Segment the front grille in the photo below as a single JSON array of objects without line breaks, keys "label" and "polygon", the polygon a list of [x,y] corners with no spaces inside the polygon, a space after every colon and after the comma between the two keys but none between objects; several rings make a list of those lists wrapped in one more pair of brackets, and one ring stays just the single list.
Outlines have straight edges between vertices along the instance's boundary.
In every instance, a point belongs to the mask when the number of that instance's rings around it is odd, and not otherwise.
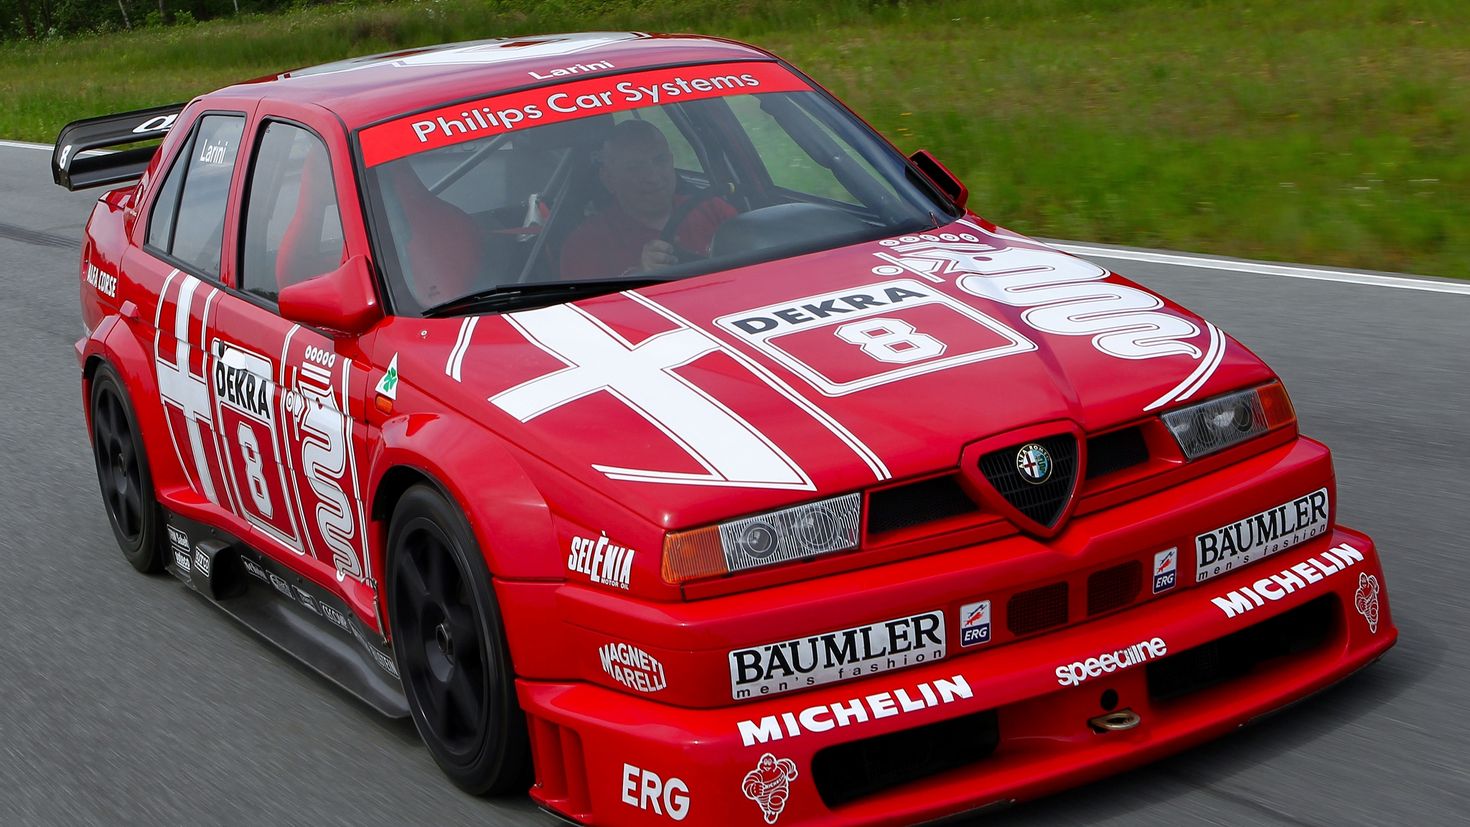
[{"label": "front grille", "polygon": [[1087,443],[1087,460],[1086,479],[1093,479],[1147,462],[1149,457],[1147,446],[1140,427],[1132,427],[1090,438]]},{"label": "front grille", "polygon": [[902,785],[983,760],[991,755],[999,742],[998,718],[995,711],[985,711],[950,720],[821,749],[813,758],[812,773],[816,787],[824,803],[831,808]]},{"label": "front grille", "polygon": [[1087,578],[1087,611],[1090,616],[1112,610],[1132,603],[1141,590],[1142,576],[1142,564],[1136,560],[1124,564],[1095,572]]},{"label": "front grille", "polygon": [[1023,478],[1017,468],[1017,453],[1026,443],[1021,443],[982,455],[979,467],[989,483],[1012,505],[1027,517],[1048,528],[1054,526],[1064,510],[1073,490],[1077,468],[1076,439],[1069,433],[1036,440],[1051,456],[1053,466],[1050,476],[1042,483],[1034,484]]},{"label": "front grille", "polygon": [[949,475],[875,491],[869,497],[867,530],[869,534],[888,532],[975,512],[979,509],[974,501],[967,495],[953,475]]},{"label": "front grille", "polygon": [[1007,605],[1007,627],[1014,635],[1021,636],[1048,628],[1065,624],[1068,618],[1068,583],[1061,582],[1019,593],[1011,597]]},{"label": "front grille", "polygon": [[1316,648],[1326,641],[1332,629],[1335,598],[1331,595],[1324,596],[1270,619],[1224,637],[1149,664],[1146,669],[1150,697],[1156,700],[1168,700],[1192,693],[1248,674],[1264,661],[1279,657],[1299,654]]}]

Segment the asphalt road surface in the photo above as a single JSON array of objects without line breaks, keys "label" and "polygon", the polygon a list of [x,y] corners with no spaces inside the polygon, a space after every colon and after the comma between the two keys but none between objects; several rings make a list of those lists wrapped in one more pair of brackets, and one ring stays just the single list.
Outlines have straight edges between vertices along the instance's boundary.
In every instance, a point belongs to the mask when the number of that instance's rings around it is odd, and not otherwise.
[{"label": "asphalt road surface", "polygon": [[[76,242],[96,193],[68,194],[50,183],[47,153],[32,147],[0,146],[0,824],[385,824],[550,824],[524,797],[491,802],[466,797],[442,778],[409,725],[386,722],[262,642],[170,578],[136,576],[117,551],[100,502],[83,424],[74,341],[80,336]],[[1383,555],[1400,644],[1381,661],[1338,687],[1253,728],[1145,768],[1004,812],[988,824],[1236,825],[1451,824],[1470,819],[1470,551],[1470,296],[1460,283],[1428,281],[1394,287],[1170,263],[1136,261],[1135,253],[1118,249],[1100,261],[1202,312],[1251,347],[1283,375],[1307,432],[1335,449],[1342,521],[1374,536]]]}]

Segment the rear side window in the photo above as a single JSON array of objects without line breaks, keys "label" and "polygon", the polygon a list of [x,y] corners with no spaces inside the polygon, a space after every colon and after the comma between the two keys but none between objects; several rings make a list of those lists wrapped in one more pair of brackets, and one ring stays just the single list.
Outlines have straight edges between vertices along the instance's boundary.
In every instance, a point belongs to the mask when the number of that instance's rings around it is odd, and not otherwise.
[{"label": "rear side window", "polygon": [[341,264],[344,250],[343,235],[327,150],[321,140],[308,130],[288,123],[271,121],[262,133],[250,175],[241,252],[241,289],[274,302],[280,288],[329,272]]},{"label": "rear side window", "polygon": [[243,130],[244,118],[236,115],[207,115],[202,117],[189,144],[174,165],[160,190],[160,196],[151,216],[148,237],[149,245],[208,276],[219,277],[224,219],[231,177]]}]

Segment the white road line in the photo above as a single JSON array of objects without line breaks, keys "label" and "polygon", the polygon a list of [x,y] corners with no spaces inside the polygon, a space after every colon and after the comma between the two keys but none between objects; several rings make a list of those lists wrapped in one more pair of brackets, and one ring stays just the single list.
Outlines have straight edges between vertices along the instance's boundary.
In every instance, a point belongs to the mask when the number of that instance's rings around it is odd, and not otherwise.
[{"label": "white road line", "polygon": [[1066,242],[1048,242],[1051,246],[1079,256],[1143,262],[1175,266],[1223,270],[1281,277],[1450,294],[1470,295],[1470,283],[1458,283],[1425,279],[1371,274],[1329,269],[1201,257],[1183,254],[1104,248]]},{"label": "white road line", "polygon": [[26,149],[43,150],[49,152],[54,151],[54,145],[29,142],[25,142],[8,140],[0,140],[0,146]]}]

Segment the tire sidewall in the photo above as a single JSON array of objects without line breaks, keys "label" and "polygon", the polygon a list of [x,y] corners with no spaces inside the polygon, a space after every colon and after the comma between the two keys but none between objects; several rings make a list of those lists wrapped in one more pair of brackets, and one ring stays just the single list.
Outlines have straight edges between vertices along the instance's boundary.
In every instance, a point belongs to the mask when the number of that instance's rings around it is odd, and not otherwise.
[{"label": "tire sidewall", "polygon": [[487,567],[463,513],[434,488],[420,484],[406,491],[395,507],[388,534],[388,557],[396,553],[408,528],[423,518],[433,523],[448,541],[447,546],[468,585],[485,649],[481,654],[487,669],[487,728],[473,758],[466,759],[453,755],[438,744],[414,696],[405,656],[398,643],[402,638],[392,610],[397,582],[396,568],[386,560],[388,623],[393,638],[395,658],[416,727],[439,766],[456,785],[475,795],[500,794],[524,787],[527,752],[525,718],[516,700],[513,671],[498,606]]},{"label": "tire sidewall", "polygon": [[[125,385],[112,367],[104,363],[97,368],[92,378],[89,403],[88,432],[94,455],[94,466],[97,473],[99,490],[110,527],[124,556],[133,567],[142,573],[156,573],[162,570],[164,565],[160,539],[161,521],[146,451],[135,412]],[[119,400],[137,458],[139,468],[142,505],[140,516],[141,529],[136,539],[130,540],[122,531],[102,489],[104,484],[102,460],[96,440],[96,420],[99,398],[109,392]]]}]

